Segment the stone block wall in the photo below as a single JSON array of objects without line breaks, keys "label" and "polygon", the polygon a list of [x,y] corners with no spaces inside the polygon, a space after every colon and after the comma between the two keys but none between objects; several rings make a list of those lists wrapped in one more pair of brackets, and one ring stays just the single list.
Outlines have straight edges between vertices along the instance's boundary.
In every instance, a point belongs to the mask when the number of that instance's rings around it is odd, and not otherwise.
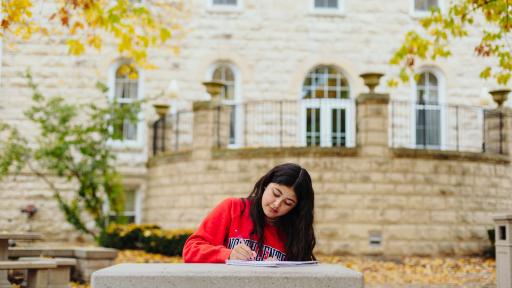
[{"label": "stone block wall", "polygon": [[[174,107],[191,109],[192,102],[207,99],[201,82],[205,80],[208,69],[218,61],[231,63],[240,70],[241,101],[262,100],[296,100],[300,98],[303,83],[307,73],[317,65],[333,65],[342,70],[348,81],[352,100],[365,89],[357,75],[369,71],[380,71],[390,74],[397,71],[387,64],[392,52],[397,48],[405,32],[418,26],[417,19],[409,13],[411,1],[344,1],[344,13],[328,15],[311,11],[311,1],[244,0],[244,7],[238,11],[222,11],[209,9],[206,0],[187,1],[187,14],[184,23],[188,33],[181,43],[181,54],[173,55],[166,46],[149,51],[150,60],[158,66],[156,70],[143,71],[143,97],[153,97],[166,88],[170,80],[176,79],[180,87],[179,100],[172,100]],[[326,153],[314,150],[281,149],[229,152],[255,155],[250,160],[214,158],[215,153],[222,156],[224,149],[214,153],[209,149],[195,149],[194,153],[182,152],[151,160],[151,172],[146,171],[146,162],[150,151],[151,136],[140,147],[116,147],[119,154],[118,164],[126,179],[126,184],[140,187],[143,194],[143,217],[145,222],[160,222],[169,227],[185,226],[193,228],[216,202],[228,195],[247,195],[257,177],[276,164],[284,161],[315,162],[328,168],[311,168],[316,184],[325,176],[335,172],[348,183],[340,184],[330,178],[318,188],[318,193],[367,189],[369,184],[363,181],[351,183],[353,177],[361,177],[359,171],[375,166],[374,158],[393,159],[391,155],[384,157],[381,153],[390,153],[385,146],[367,146],[356,151],[340,149]],[[23,111],[29,107],[31,93],[24,78],[20,75],[29,67],[42,92],[47,96],[62,95],[69,101],[81,103],[92,101],[100,103],[108,100],[94,87],[97,81],[108,82],[110,68],[120,56],[108,38],[101,52],[90,51],[79,57],[68,55],[66,43],[56,34],[49,38],[36,36],[29,41],[8,42],[10,38],[2,39],[0,87],[0,119],[14,125],[23,131],[35,131],[33,126],[23,117]],[[14,179],[7,179],[0,184],[0,230],[42,231],[49,240],[72,240],[77,238],[63,217],[45,184],[32,175],[24,174]],[[474,57],[472,47],[475,38],[452,43],[455,57],[435,63],[419,63],[439,68],[446,78],[445,101],[449,103],[478,103],[482,84],[478,76],[485,60]],[[405,194],[420,188],[405,181],[398,184],[386,182],[388,178],[399,180],[406,176],[390,175],[370,170],[370,178],[381,182],[372,187],[379,191],[400,191]],[[180,147],[202,145],[201,133],[189,130]],[[393,99],[411,100],[412,88],[407,84],[392,91]],[[41,13],[40,17],[50,17],[49,1],[35,1],[34,11]],[[26,204],[35,204],[41,209],[30,221],[20,211]],[[150,123],[157,118],[149,105],[144,108],[144,121]],[[296,131],[297,123],[285,117],[284,123],[288,130]],[[284,145],[295,146],[296,135],[285,135]],[[352,165],[361,166],[358,171],[344,174]],[[435,191],[429,184],[421,184],[423,191]],[[255,137],[246,141],[259,145],[263,142]],[[357,196],[344,194],[343,200],[348,201]],[[430,214],[418,212],[421,219],[427,219]],[[482,160],[467,160],[468,165],[472,165]],[[354,217],[369,214],[355,211]],[[495,162],[484,161],[485,165],[493,166]],[[417,156],[401,158],[413,161]],[[441,164],[451,160],[436,159]],[[386,91],[385,87],[378,87],[376,91]],[[424,169],[422,165],[417,165],[418,172]],[[165,205],[181,205],[176,209]],[[203,129],[211,129],[208,123]],[[504,163],[502,169],[509,171]],[[370,121],[368,125],[379,125]],[[500,180],[507,186],[507,180]]]},{"label": "stone block wall", "polygon": [[230,149],[208,145],[216,135],[208,121],[213,121],[214,112],[197,106],[194,124],[194,140],[198,142],[190,152],[160,154],[150,160],[148,167],[148,188],[144,202],[144,222],[155,223],[167,228],[195,228],[213,207],[223,199],[229,197],[245,197],[250,193],[257,180],[275,165],[287,162],[299,163],[311,173],[316,196],[315,224],[318,241],[317,252],[335,254],[431,255],[435,254],[466,255],[479,253],[490,244],[487,238],[487,230],[493,227],[492,214],[512,210],[512,169],[509,156],[486,153],[458,152],[389,148],[388,142],[389,96],[385,94],[361,94],[357,101],[357,133],[358,139],[356,148],[322,148],[318,147]]},{"label": "stone block wall", "polygon": [[[35,231],[43,233],[45,240],[83,241],[84,240],[65,219],[64,215],[60,212],[57,201],[53,197],[53,193],[44,181],[32,174],[26,173],[20,175],[6,178],[0,183],[0,231]],[[66,183],[50,176],[50,180],[55,182],[56,186],[63,191],[63,196],[66,198],[75,187],[73,183]],[[28,205],[36,205],[37,211],[31,219],[25,214],[20,211]]]},{"label": "stone block wall", "polygon": [[[412,157],[398,150],[392,150],[389,157],[364,156],[359,149],[351,156],[330,155],[329,150],[325,151],[304,148],[282,152],[280,156],[267,149],[252,149],[238,151],[218,150],[216,156],[208,162],[185,155],[181,158],[172,159],[172,155],[154,159],[149,169],[148,189],[145,201],[144,222],[155,223],[167,228],[195,228],[213,207],[226,197],[245,197],[250,193],[256,181],[275,165],[287,162],[298,163],[308,170],[312,176],[316,203],[315,212],[318,243],[317,252],[334,253],[409,255],[451,254],[464,255],[478,253],[489,244],[486,230],[492,228],[492,214],[512,210],[512,170],[509,164],[495,159],[484,159],[476,160],[438,152],[430,153],[420,151]],[[369,231],[379,231],[382,236],[382,246],[369,245]]]}]

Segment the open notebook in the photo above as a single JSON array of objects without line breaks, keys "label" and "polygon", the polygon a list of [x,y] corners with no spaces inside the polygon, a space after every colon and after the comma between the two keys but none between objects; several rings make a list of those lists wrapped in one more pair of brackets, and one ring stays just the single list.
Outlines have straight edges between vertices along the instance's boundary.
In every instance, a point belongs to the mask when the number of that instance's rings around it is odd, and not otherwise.
[{"label": "open notebook", "polygon": [[244,266],[267,267],[288,267],[299,266],[314,265],[318,264],[318,261],[257,261],[237,260],[226,260],[226,265]]}]

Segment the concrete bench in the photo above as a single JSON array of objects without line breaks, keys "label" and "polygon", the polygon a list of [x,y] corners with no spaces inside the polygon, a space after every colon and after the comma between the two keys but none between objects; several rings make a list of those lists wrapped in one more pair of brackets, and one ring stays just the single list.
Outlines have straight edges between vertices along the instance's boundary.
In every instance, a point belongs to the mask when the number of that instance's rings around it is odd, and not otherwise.
[{"label": "concrete bench", "polygon": [[76,259],[77,263],[73,270],[72,279],[79,281],[90,281],[92,272],[113,265],[118,252],[114,249],[99,247],[58,248],[48,247],[15,247],[8,250],[8,257],[11,259],[17,259],[21,257],[54,257]]},{"label": "concrete bench", "polygon": [[50,258],[52,259],[46,258],[28,257],[24,257],[19,259],[19,261],[45,261],[50,260],[55,262],[57,266],[54,268],[48,270],[48,279],[49,287],[54,288],[65,288],[69,287],[70,280],[71,276],[71,269],[77,265],[77,260],[72,258]]},{"label": "concrete bench", "polygon": [[321,264],[312,266],[284,267],[280,268],[262,267],[235,266],[220,264],[119,264],[114,266],[94,272],[92,276],[92,288],[110,288],[114,287],[133,288],[148,288],[152,287],[167,288],[175,287],[192,288],[200,288],[204,287],[215,288],[247,288],[268,287],[291,288],[302,287],[329,288],[360,288],[364,287],[362,274],[348,269],[340,265],[328,264]]},{"label": "concrete bench", "polygon": [[57,262],[52,260],[37,260],[35,261],[0,261],[0,270],[27,270],[27,288],[45,288],[54,287],[49,285],[49,270],[52,269],[57,268]]}]

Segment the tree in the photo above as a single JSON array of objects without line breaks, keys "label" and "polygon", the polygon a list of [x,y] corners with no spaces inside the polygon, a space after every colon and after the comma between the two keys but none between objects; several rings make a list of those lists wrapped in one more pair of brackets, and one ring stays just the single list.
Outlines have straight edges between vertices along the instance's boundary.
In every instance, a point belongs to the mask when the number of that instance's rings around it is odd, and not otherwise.
[{"label": "tree", "polygon": [[[115,155],[108,143],[109,139],[114,139],[116,128],[124,121],[136,122],[137,114],[140,109],[141,102],[124,105],[113,102],[106,103],[103,107],[93,104],[69,104],[61,97],[46,98],[39,91],[29,72],[25,75],[33,92],[33,106],[25,112],[25,116],[38,127],[38,134],[32,142],[36,145],[28,145],[27,136],[22,134],[18,129],[4,123],[0,123],[0,179],[8,175],[17,173],[26,167],[49,186],[68,222],[81,232],[90,235],[98,240],[101,233],[105,231],[109,222],[109,216],[113,213],[118,216],[123,209],[124,199],[121,178],[114,165]],[[54,176],[69,182],[76,183],[78,188],[74,191],[70,199],[61,188],[56,185]],[[107,90],[103,84],[97,84],[104,94]],[[94,228],[86,224],[89,219],[94,221]],[[122,217],[114,217],[121,222]]]},{"label": "tree", "polygon": [[[439,9],[433,9],[430,16],[421,19],[420,23],[424,30],[421,34],[414,31],[408,31],[400,48],[396,50],[390,61],[391,64],[400,66],[399,79],[405,83],[414,72],[414,66],[418,59],[428,59],[435,60],[439,57],[448,57],[452,55],[450,47],[450,40],[469,36],[468,27],[478,25],[477,30],[481,32],[481,41],[474,49],[476,56],[497,60],[498,65],[488,65],[479,73],[482,79],[494,78],[498,84],[506,85],[511,78],[512,66],[511,46],[509,35],[512,25],[512,20],[510,14],[512,10],[512,0],[454,0],[451,5],[447,14],[443,14]],[[397,79],[392,79],[387,83],[393,87],[398,84]]]},{"label": "tree", "polygon": [[[139,65],[147,68],[153,66],[148,62],[147,53],[149,48],[168,43],[172,39],[176,38],[182,28],[180,23],[183,12],[183,0],[65,0],[41,1],[37,3],[42,6],[37,11],[51,10],[48,17],[44,15],[36,15],[33,8],[38,0],[3,0],[1,24],[2,28],[2,37],[10,36],[19,37],[26,40],[31,38],[34,33],[41,33],[45,35],[65,35],[70,54],[75,55],[83,54],[88,46],[99,51],[107,38],[112,37],[116,39],[118,52],[124,56],[132,59]],[[170,47],[177,52],[179,47],[175,43],[171,43]],[[59,25],[54,25],[56,21]]]}]

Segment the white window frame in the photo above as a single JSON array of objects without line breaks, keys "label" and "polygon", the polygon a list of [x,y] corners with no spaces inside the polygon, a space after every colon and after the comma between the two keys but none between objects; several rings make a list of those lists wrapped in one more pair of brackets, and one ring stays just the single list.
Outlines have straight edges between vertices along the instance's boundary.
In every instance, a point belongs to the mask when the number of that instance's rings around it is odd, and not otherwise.
[{"label": "white window frame", "polygon": [[[420,74],[428,72],[432,74],[437,78],[438,84],[438,105],[440,105],[439,111],[440,111],[440,146],[426,146],[427,149],[440,150],[446,150],[446,133],[447,123],[446,119],[447,115],[445,97],[446,97],[445,92],[445,79],[444,75],[438,68],[434,67],[423,67],[418,70],[417,74]],[[416,145],[416,113],[417,103],[416,105],[417,97],[417,82],[413,79],[411,79],[411,87],[412,87],[410,111],[411,111],[410,128],[410,147],[414,149],[424,149],[424,145]]]},{"label": "white window frame", "polygon": [[334,15],[332,16],[340,15],[344,15],[345,13],[345,0],[337,0],[338,2],[338,7],[336,8],[332,8],[316,7],[315,4],[315,0],[311,0],[310,5],[311,14],[326,15]]},{"label": "white window frame", "polygon": [[346,142],[344,147],[355,147],[355,104],[353,99],[349,99],[313,98],[311,99],[301,99],[300,119],[302,119],[300,125],[300,132],[299,134],[301,138],[300,142],[302,146],[307,146],[307,117],[306,112],[308,108],[315,108],[320,109],[320,147],[332,147],[332,115],[331,113],[333,109],[345,109],[345,116],[348,121],[345,121]]},{"label": "white window frame", "polygon": [[[127,213],[124,211],[119,215],[124,216],[134,216],[134,224],[140,224],[142,221],[142,195],[141,186],[133,187],[129,186],[125,186],[123,191],[125,191],[131,188],[135,188],[133,190],[135,194],[134,211],[131,213]],[[107,214],[110,210],[110,204],[108,200],[108,199],[104,202],[103,207],[103,212]],[[109,213],[109,216],[116,216],[114,215]]]},{"label": "white window frame", "polygon": [[[137,127],[137,136],[135,140],[123,140],[109,139],[108,144],[114,147],[125,147],[140,148],[144,147],[145,138],[146,132],[146,128],[144,124],[144,113],[141,108],[141,111],[137,115],[138,120]],[[108,86],[109,87],[108,94],[108,100],[112,102],[115,96],[116,74],[119,67],[124,64],[130,63],[130,61],[126,59],[121,59],[112,64],[109,69]],[[137,95],[137,100],[142,100],[144,97],[144,71],[139,67],[137,67],[138,76]]]},{"label": "white window frame", "polygon": [[227,11],[227,12],[231,11],[235,12],[243,10],[244,5],[243,0],[237,0],[237,1],[236,5],[215,4],[214,5],[214,0],[206,0],[207,2],[207,6],[208,10],[213,11]]},{"label": "white window frame", "polygon": [[231,69],[233,73],[235,82],[234,96],[234,100],[223,100],[221,104],[230,105],[234,105],[235,109],[235,128],[234,143],[228,143],[227,147],[233,149],[239,148],[243,147],[243,126],[244,120],[243,106],[242,108],[243,101],[241,83],[241,74],[237,66],[230,62],[219,61],[211,65],[208,69],[206,77],[209,81],[212,81],[214,72],[218,67],[222,66],[226,66]]},{"label": "white window frame", "polygon": [[[415,0],[409,0],[410,2],[409,8],[410,6],[409,12],[411,16],[415,18],[419,18],[426,17],[431,15],[431,11],[430,10],[428,11],[416,10],[415,4]],[[446,9],[445,4],[445,0],[437,0],[439,8],[442,13],[445,13]]]},{"label": "white window frame", "polygon": [[344,147],[355,147],[356,129],[355,106],[353,91],[352,87],[346,72],[334,65],[329,65],[321,64],[315,66],[307,72],[303,79],[306,79],[311,72],[322,66],[334,66],[345,78],[348,84],[349,89],[348,98],[342,98],[338,99],[334,98],[304,98],[302,93],[304,85],[304,81],[302,82],[299,97],[301,102],[299,114],[300,123],[298,127],[299,142],[301,146],[306,147],[307,145],[307,117],[306,112],[308,108],[320,108],[320,147],[332,147],[332,137],[331,133],[332,129],[332,117],[331,113],[332,109],[345,109],[345,115],[346,119],[345,124],[346,142]]}]

